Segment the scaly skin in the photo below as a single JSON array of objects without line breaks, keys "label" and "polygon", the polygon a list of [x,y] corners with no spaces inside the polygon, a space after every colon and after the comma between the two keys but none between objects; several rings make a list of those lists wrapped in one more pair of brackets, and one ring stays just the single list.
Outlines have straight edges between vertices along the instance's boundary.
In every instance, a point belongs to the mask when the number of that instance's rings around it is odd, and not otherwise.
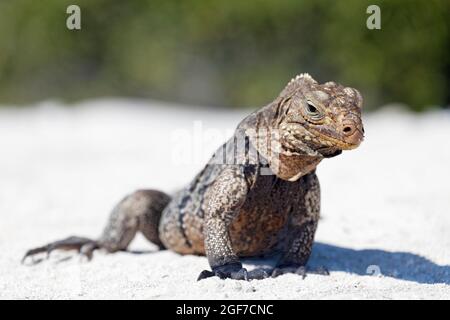
[{"label": "scaly skin", "polygon": [[330,82],[319,84],[307,74],[302,74],[291,80],[285,88],[273,102],[249,115],[238,126],[233,137],[217,150],[209,162],[188,186],[171,197],[157,190],[139,190],[128,196],[115,207],[102,236],[97,240],[75,237],[70,237],[27,252],[25,258],[44,251],[49,253],[56,249],[77,249],[91,258],[94,249],[102,248],[110,252],[125,250],[139,230],[147,239],[161,247],[183,254],[206,255],[212,270],[201,272],[199,279],[212,276],[245,280],[266,277],[267,273],[261,270],[249,272],[243,268],[239,258],[279,253],[281,258],[272,273],[273,277],[290,271],[304,276],[320,214],[320,189],[315,170],[320,161],[357,147],[363,140],[363,127],[361,119],[362,97],[357,90]]}]

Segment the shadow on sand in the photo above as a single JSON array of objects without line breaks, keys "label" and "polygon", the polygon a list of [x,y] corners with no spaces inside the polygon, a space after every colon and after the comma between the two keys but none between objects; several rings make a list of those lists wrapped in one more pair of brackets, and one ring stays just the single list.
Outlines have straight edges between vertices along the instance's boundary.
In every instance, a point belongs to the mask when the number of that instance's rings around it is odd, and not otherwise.
[{"label": "shadow on sand", "polygon": [[[450,265],[439,265],[422,256],[407,252],[393,252],[377,249],[365,249],[359,250],[336,246],[319,242],[315,242],[312,253],[308,263],[308,268],[314,270],[323,267],[327,268],[331,272],[338,271],[361,275],[362,276],[370,276],[379,271],[382,276],[425,284],[443,284],[450,285]],[[262,268],[269,272],[276,264],[276,257],[266,258],[249,258],[243,259],[244,263]],[[135,255],[150,254],[158,252],[158,250],[129,250],[125,252]],[[58,262],[62,262],[72,258],[74,256],[70,256],[59,259]],[[44,260],[44,259],[33,260],[32,264],[36,264]]]},{"label": "shadow on sand", "polygon": [[393,252],[377,249],[366,249],[358,250],[341,247],[336,246],[319,242],[314,243],[313,251],[308,266],[313,269],[322,266],[326,267],[330,272],[337,271],[352,273],[360,275],[372,275],[373,272],[379,270],[383,276],[390,277],[397,279],[411,281],[423,284],[436,284],[438,283],[450,285],[450,265],[439,265],[419,255],[407,252]]}]

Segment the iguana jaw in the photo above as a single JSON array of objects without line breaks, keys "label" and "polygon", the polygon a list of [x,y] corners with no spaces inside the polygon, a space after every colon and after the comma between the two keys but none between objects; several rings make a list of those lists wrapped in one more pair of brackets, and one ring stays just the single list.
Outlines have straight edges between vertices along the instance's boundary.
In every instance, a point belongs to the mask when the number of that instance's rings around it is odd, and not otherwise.
[{"label": "iguana jaw", "polygon": [[283,149],[282,153],[289,156],[298,156],[302,155],[315,156],[322,156],[326,158],[337,156],[344,150],[349,150],[357,148],[364,138],[360,131],[355,132],[355,137],[351,140],[356,143],[350,143],[344,140],[344,137],[332,136],[335,132],[329,129],[317,130],[310,125],[306,125],[302,123],[291,122],[281,126],[281,144],[283,145]]},{"label": "iguana jaw", "polygon": [[[325,135],[321,133],[317,130],[315,130],[312,128],[308,128],[308,131],[318,138],[316,139],[323,144],[324,144],[324,149],[328,147],[331,148],[336,148],[342,150],[351,150],[356,148],[360,145],[364,138],[363,134],[359,132],[356,132],[357,137],[354,139],[355,143],[350,143],[339,138],[333,137],[329,135]],[[320,148],[318,150],[320,153]]]}]

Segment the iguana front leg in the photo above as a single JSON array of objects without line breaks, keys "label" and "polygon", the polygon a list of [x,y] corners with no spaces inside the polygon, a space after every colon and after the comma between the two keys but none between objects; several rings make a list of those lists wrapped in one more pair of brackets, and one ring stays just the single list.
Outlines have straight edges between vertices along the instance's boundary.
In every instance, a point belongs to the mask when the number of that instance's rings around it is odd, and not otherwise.
[{"label": "iguana front leg", "polygon": [[309,221],[297,226],[290,226],[289,234],[287,239],[286,250],[275,268],[272,272],[272,277],[276,277],[283,274],[290,273],[294,273],[306,278],[306,264],[311,253],[315,233],[317,225],[317,221]]},{"label": "iguana front leg", "polygon": [[199,275],[198,280],[213,276],[217,276],[222,279],[229,278],[240,280],[248,280],[258,278],[264,278],[268,276],[263,270],[257,270],[249,272],[243,267],[238,257],[233,249],[229,233],[229,226],[238,213],[240,208],[245,201],[248,191],[248,186],[242,168],[238,166],[230,166],[223,170],[205,194],[206,203],[204,229],[206,255],[210,264],[212,271],[205,270]]},{"label": "iguana front leg", "polygon": [[[283,250],[282,256],[276,267],[272,272],[273,277],[288,273],[294,273],[305,277],[307,272],[306,265],[311,253],[320,214],[320,186],[315,172],[305,176],[305,191],[302,196],[301,202],[299,207],[292,211],[287,228],[287,233],[282,244]],[[308,270],[308,273],[313,273],[326,275],[329,273],[324,267],[317,270]]]}]

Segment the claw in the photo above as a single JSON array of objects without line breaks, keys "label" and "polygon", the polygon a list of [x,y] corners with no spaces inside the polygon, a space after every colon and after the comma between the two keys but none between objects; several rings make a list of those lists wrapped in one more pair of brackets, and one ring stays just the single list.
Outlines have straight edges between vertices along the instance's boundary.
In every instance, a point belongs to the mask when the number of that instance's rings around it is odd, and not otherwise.
[{"label": "claw", "polygon": [[245,268],[241,268],[238,272],[235,272],[230,274],[230,278],[234,280],[240,280],[249,281],[248,272]]},{"label": "claw", "polygon": [[299,275],[303,278],[301,279],[305,279],[307,275],[307,272],[306,267],[302,266],[298,268],[295,272],[295,274]]},{"label": "claw", "polygon": [[216,276],[222,279],[244,280],[244,281],[257,280],[264,279],[269,277],[268,273],[262,269],[256,269],[251,271],[247,271],[247,269],[243,268],[240,263],[234,263],[213,268],[213,271],[203,270],[198,277],[197,281]]},{"label": "claw", "polygon": [[77,250],[81,255],[86,256],[90,261],[92,258],[93,252],[100,247],[97,241],[92,240],[87,238],[73,236],[65,239],[56,241],[48,244],[44,246],[28,250],[25,254],[21,261],[22,265],[28,257],[33,257],[40,253],[47,253],[47,259],[49,258],[52,251],[57,250]]},{"label": "claw", "polygon": [[42,246],[44,247],[40,247],[28,250],[23,257],[21,261],[22,265],[25,262],[28,257],[33,256],[40,253],[47,252],[48,248],[48,246]]},{"label": "claw", "polygon": [[253,270],[248,272],[248,276],[249,280],[260,280],[265,279],[269,277],[269,275],[265,270],[261,269],[255,269]]},{"label": "claw", "polygon": [[198,281],[211,277],[215,276],[216,275],[212,272],[208,270],[203,270],[198,277],[197,280]]},{"label": "claw", "polygon": [[81,255],[87,257],[88,261],[92,260],[93,254],[94,251],[99,248],[98,244],[95,242],[91,242],[82,246],[79,251]]}]

